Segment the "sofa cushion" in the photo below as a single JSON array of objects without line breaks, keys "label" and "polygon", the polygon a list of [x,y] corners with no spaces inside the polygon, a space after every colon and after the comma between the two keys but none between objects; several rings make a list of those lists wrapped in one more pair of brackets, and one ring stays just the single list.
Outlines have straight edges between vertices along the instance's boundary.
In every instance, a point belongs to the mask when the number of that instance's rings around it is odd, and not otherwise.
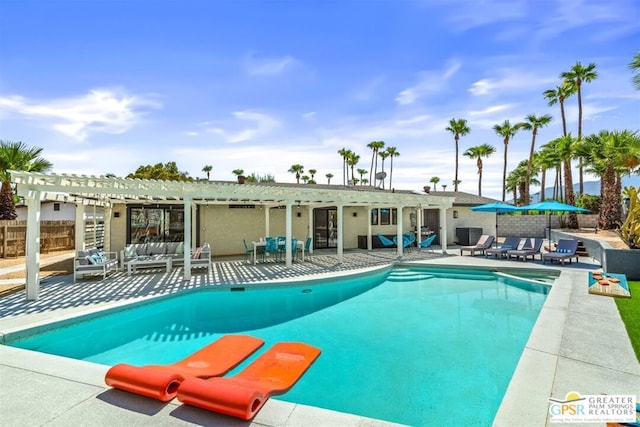
[{"label": "sofa cushion", "polygon": [[184,242],[179,242],[179,243],[176,249],[175,253],[178,255],[183,255],[184,253]]},{"label": "sofa cushion", "polygon": [[134,247],[136,248],[136,252],[137,256],[143,256],[148,255],[147,250],[147,246],[149,246],[145,243],[141,244],[135,244]]},{"label": "sofa cushion", "polygon": [[163,255],[167,253],[167,246],[166,244],[162,242],[157,242],[159,243],[151,243],[147,244],[147,255]]},{"label": "sofa cushion", "polygon": [[136,251],[136,247],[133,245],[129,245],[124,248],[124,253],[125,257],[135,257],[138,255]]},{"label": "sofa cushion", "polygon": [[166,245],[166,254],[172,255],[176,254],[176,252],[177,248],[180,243],[181,242],[167,242]]}]

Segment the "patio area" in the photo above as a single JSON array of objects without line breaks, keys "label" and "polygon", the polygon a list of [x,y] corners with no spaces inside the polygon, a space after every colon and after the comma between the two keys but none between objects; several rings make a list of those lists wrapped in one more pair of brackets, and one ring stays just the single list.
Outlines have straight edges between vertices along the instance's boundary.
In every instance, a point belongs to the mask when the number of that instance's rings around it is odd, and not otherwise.
[{"label": "patio area", "polygon": [[[580,262],[563,266],[544,266],[539,262],[509,261],[457,255],[458,249],[450,248],[449,254],[413,250],[400,261],[439,265],[545,269],[560,270],[560,275],[553,285],[532,332],[494,422],[498,426],[524,425],[539,426],[548,424],[548,397],[562,398],[571,391],[587,394],[640,394],[640,365],[636,359],[613,299],[608,297],[588,295],[587,272],[600,266],[591,258],[580,258]],[[104,385],[105,366],[8,347],[0,346],[0,383],[5,391],[0,398],[4,422],[8,425],[220,425],[287,426],[310,425],[392,425],[385,422],[271,399],[252,422],[244,422],[173,402],[165,404],[111,389]],[[104,280],[89,279],[73,284],[70,276],[53,277],[42,280],[39,301],[26,301],[24,291],[0,299],[0,317],[2,321],[2,333],[153,297],[205,286],[256,285],[266,281],[294,281],[362,271],[398,262],[395,250],[345,250],[343,263],[338,263],[335,253],[317,251],[308,261],[295,263],[289,268],[277,263],[250,265],[240,259],[216,260],[211,275],[197,271],[185,283],[181,269],[128,276],[122,271]]]}]

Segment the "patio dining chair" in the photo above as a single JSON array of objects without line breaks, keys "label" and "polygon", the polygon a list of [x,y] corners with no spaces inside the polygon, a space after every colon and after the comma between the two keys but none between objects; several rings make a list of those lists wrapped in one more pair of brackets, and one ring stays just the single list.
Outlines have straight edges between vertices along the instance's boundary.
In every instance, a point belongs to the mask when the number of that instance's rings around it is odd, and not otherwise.
[{"label": "patio dining chair", "polygon": [[424,240],[420,242],[419,247],[419,251],[423,250],[421,249],[426,249],[430,250],[430,252],[434,253],[432,246],[432,245],[435,240],[437,236],[436,234],[432,234]]},{"label": "patio dining chair", "polygon": [[274,261],[279,261],[280,257],[280,251],[277,238],[267,237],[266,240],[265,252],[265,256],[269,254],[273,254],[274,258]]},{"label": "patio dining chair", "polygon": [[396,247],[396,243],[390,239],[380,233],[378,233],[377,236],[379,240],[384,247]]}]

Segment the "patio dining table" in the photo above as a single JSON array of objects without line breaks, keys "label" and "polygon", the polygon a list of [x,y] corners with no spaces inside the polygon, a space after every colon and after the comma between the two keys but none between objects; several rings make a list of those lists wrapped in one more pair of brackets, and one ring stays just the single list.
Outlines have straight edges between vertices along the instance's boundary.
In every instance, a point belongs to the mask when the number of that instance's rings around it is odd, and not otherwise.
[{"label": "patio dining table", "polygon": [[[253,264],[256,265],[257,261],[257,249],[260,247],[266,247],[267,242],[263,240],[264,241],[253,241]],[[298,240],[297,241],[297,247],[301,252],[301,260],[304,261],[304,241]]]}]

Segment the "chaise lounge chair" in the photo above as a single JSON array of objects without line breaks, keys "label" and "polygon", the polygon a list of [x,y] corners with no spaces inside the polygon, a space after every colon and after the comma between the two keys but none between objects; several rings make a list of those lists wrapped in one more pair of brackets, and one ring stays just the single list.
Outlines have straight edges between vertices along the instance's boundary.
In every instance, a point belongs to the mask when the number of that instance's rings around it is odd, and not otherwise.
[{"label": "chaise lounge chair", "polygon": [[494,241],[494,236],[490,235],[482,235],[476,244],[472,246],[461,246],[460,249],[461,255],[463,255],[463,252],[466,251],[470,252],[471,256],[475,256],[475,253],[478,252],[484,254],[486,250],[490,248]]},{"label": "chaise lounge chair", "polygon": [[213,378],[206,380],[193,377],[186,379],[179,387],[177,396],[179,401],[185,404],[221,413],[246,420],[252,419],[264,404],[270,396],[286,393],[306,371],[319,355],[320,349],[301,343],[277,343],[238,374],[228,378]]},{"label": "chaise lounge chair", "polygon": [[518,260],[521,256],[523,262],[526,261],[529,256],[534,260],[536,255],[539,255],[542,261],[542,254],[541,250],[544,239],[540,238],[528,238],[521,249],[509,250],[507,252],[507,258],[516,257]]},{"label": "chaise lounge chair", "polygon": [[564,266],[564,260],[569,260],[570,264],[573,257],[574,259],[575,256],[576,262],[579,262],[579,256],[577,253],[578,241],[573,239],[559,239],[557,247],[554,251],[542,254],[543,265],[548,259],[551,263],[554,260],[560,261]]},{"label": "chaise lounge chair", "polygon": [[151,365],[140,367],[124,364],[118,364],[109,369],[105,377],[106,384],[115,388],[167,402],[171,400],[176,396],[178,388],[185,378],[194,377],[208,378],[223,375],[239,364],[264,344],[264,340],[244,335],[225,335],[216,341],[178,362],[167,365]]},{"label": "chaise lounge chair", "polygon": [[488,257],[490,255],[494,255],[499,258],[507,257],[507,251],[517,249],[521,239],[518,237],[512,236],[508,236],[505,240],[500,247],[494,248],[490,248],[485,251],[485,257]]}]

